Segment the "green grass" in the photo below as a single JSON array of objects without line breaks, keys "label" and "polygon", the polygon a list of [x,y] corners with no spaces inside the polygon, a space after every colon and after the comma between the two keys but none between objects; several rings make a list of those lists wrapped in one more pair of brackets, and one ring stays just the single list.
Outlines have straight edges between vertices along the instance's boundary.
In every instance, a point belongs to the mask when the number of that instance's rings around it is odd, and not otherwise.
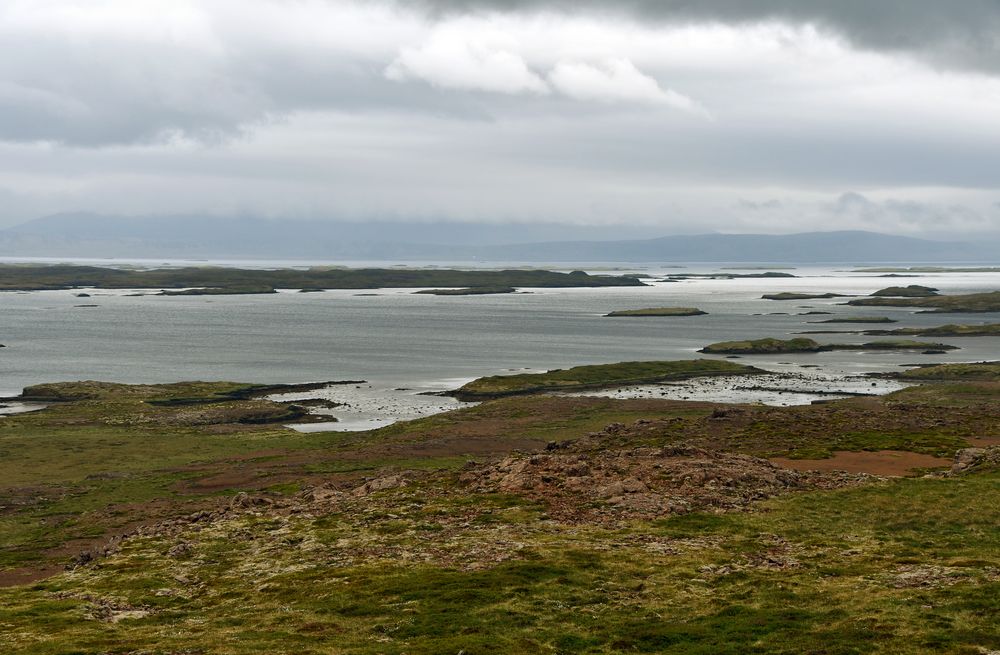
[{"label": "green grass", "polygon": [[542,373],[495,376],[480,378],[463,386],[454,393],[457,398],[470,400],[557,390],[570,390],[629,384],[650,383],[710,375],[725,375],[755,373],[757,369],[729,362],[700,359],[694,360],[636,362],[582,366],[565,369],[557,369]]}]

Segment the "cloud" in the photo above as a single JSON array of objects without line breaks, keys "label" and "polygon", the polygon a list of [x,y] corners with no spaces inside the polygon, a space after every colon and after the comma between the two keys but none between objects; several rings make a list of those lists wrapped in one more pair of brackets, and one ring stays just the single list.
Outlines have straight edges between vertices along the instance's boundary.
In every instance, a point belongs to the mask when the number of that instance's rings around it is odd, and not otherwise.
[{"label": "cloud", "polygon": [[662,89],[656,80],[638,70],[630,60],[623,58],[617,58],[598,63],[576,62],[559,62],[547,77],[555,89],[572,98],[580,100],[595,100],[605,102],[615,102],[628,101],[664,105],[690,112],[703,113],[703,109],[691,99],[670,89]]},{"label": "cloud", "polygon": [[[828,2],[621,2],[628,12],[594,0],[560,3],[525,2],[509,12],[489,3],[447,3],[428,10],[367,0],[7,0],[0,2],[0,188],[0,223],[37,211],[152,213],[242,212],[281,216],[418,216],[488,220],[643,223],[661,225],[664,232],[738,229],[799,231],[837,225],[920,232],[938,220],[954,229],[979,225],[962,207],[989,217],[997,231],[1000,149],[1000,79],[926,65],[885,45],[861,50],[863,19],[846,19],[848,6],[881,25],[890,6],[904,41],[921,32],[909,10],[896,3]],[[968,6],[941,6],[966,18],[942,18],[929,41],[942,53],[945,33],[967,34]],[[861,199],[830,200],[847,188],[864,193]],[[699,120],[703,107],[710,108],[713,120]],[[915,13],[924,12],[923,0],[912,0]]]},{"label": "cloud", "polygon": [[821,211],[830,215],[839,223],[846,222],[864,229],[890,229],[897,232],[916,233],[929,233],[941,235],[970,232],[981,232],[995,230],[996,226],[981,212],[960,204],[945,204],[907,199],[889,198],[882,200],[873,200],[860,193],[851,191],[842,194],[831,203],[820,207]]},{"label": "cloud", "polygon": [[535,11],[559,11],[569,13],[597,13],[632,16],[642,21],[679,24],[696,23],[721,23],[735,25],[766,22],[781,22],[800,25],[812,25],[837,33],[858,47],[875,51],[906,53],[939,65],[983,72],[993,75],[1000,74],[1000,7],[995,0],[961,0],[955,3],[936,0],[771,0],[574,0],[420,0],[420,4],[429,11],[439,13],[482,11],[516,12]]},{"label": "cloud", "polygon": [[528,93],[544,94],[550,91],[543,79],[531,70],[523,58],[516,52],[517,44],[510,34],[497,31],[476,35],[469,39],[461,25],[451,25],[447,29],[436,31],[428,41],[419,47],[405,47],[385,71],[386,77],[393,80],[421,79],[435,86],[453,89],[464,89],[511,94]]},{"label": "cloud", "polygon": [[[385,70],[385,77],[398,82],[420,80],[440,88],[489,92],[513,95],[522,94],[544,96],[555,93],[577,101],[608,103],[630,103],[664,106],[707,116],[706,111],[692,99],[671,89],[663,89],[655,78],[642,72],[627,57],[605,57],[590,61],[582,59],[559,59],[549,68],[549,60],[560,55],[560,48],[554,45],[549,53],[538,46],[542,39],[537,26],[483,19],[461,18],[437,26],[426,41],[419,46],[401,48],[399,54]],[[517,34],[523,34],[531,43],[521,44]]]},{"label": "cloud", "polygon": [[737,205],[739,209],[753,212],[768,211],[780,209],[783,207],[783,203],[778,199],[773,198],[760,201],[756,201],[740,198]]}]

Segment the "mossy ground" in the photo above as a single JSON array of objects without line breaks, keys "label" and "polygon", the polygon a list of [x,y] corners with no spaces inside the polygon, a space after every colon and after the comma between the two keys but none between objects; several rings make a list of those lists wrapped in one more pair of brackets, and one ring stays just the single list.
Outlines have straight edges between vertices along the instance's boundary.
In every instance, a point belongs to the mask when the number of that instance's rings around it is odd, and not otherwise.
[{"label": "mossy ground", "polygon": [[0,648],[19,653],[437,653],[619,653],[979,653],[1000,648],[995,616],[1000,600],[996,490],[1000,474],[943,480],[901,480],[850,490],[805,494],[769,501],[750,514],[695,514],[610,528],[556,524],[517,498],[483,497],[470,504],[444,490],[406,489],[368,499],[368,508],[340,513],[271,517],[249,514],[183,535],[188,547],[182,555],[169,554],[177,539],[139,538],[100,563],[29,586],[0,591]]},{"label": "mossy ground", "polygon": [[[404,488],[278,511],[263,505],[171,533],[129,538],[109,557],[30,584],[0,589],[0,652],[37,654],[92,653],[602,653],[982,653],[1000,649],[1000,472],[957,477],[897,479],[846,489],[791,494],[759,503],[746,513],[702,513],[609,525],[556,522],[540,504],[518,495],[473,493],[445,473],[417,479]],[[160,520],[221,500],[240,488],[284,500],[311,484],[347,482],[377,469],[455,469],[469,457],[581,436],[610,422],[654,421],[616,437],[625,444],[693,442],[755,454],[889,448],[943,453],[968,444],[967,437],[999,437],[1000,385],[992,381],[919,386],[879,399],[863,398],[795,408],[731,407],[721,416],[713,404],[540,396],[508,398],[366,434],[298,434],[275,426],[239,424],[245,401],[224,400],[215,424],[177,424],[180,407],[146,402],[164,396],[163,389],[110,388],[100,397],[55,405],[40,413],[0,418],[0,476],[8,502],[0,513],[1,571],[51,556],[59,542],[110,531],[147,515]],[[204,397],[212,388],[171,389],[179,397]]]}]

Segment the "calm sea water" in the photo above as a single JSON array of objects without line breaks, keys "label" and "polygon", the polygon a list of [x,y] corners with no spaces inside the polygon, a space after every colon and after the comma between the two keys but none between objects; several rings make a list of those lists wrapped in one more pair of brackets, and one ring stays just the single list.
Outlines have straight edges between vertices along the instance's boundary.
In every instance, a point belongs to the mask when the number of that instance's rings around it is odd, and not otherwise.
[{"label": "calm sea water", "polygon": [[[196,297],[127,297],[126,292],[91,290],[92,298],[75,297],[82,290],[0,294],[0,372],[0,395],[16,394],[26,385],[49,381],[92,379],[125,382],[162,382],[198,379],[285,383],[360,378],[379,388],[446,389],[474,377],[519,369],[535,370],[615,361],[692,358],[705,343],[741,338],[786,337],[807,329],[852,329],[848,326],[807,324],[830,317],[796,315],[808,311],[829,311],[845,315],[886,315],[900,320],[894,327],[937,325],[949,322],[1000,322],[1000,314],[918,315],[910,309],[844,307],[842,299],[786,302],[759,299],[764,292],[799,291],[866,294],[892,284],[927,284],[950,294],[1000,289],[1000,274],[941,274],[899,279],[842,273],[830,268],[798,268],[793,279],[692,280],[634,288],[535,290],[509,295],[441,297],[413,294],[411,290],[342,290],[313,293],[283,292],[275,295]],[[941,340],[963,348],[945,355],[837,352],[798,356],[748,357],[741,360],[776,370],[817,363],[824,372],[849,373],[892,369],[902,363],[984,360],[1000,358],[1000,338],[950,338]],[[601,316],[611,310],[673,305],[700,307],[709,315],[679,318],[614,319]],[[659,274],[717,271],[714,265],[673,269],[641,268],[641,272]],[[852,335],[819,335],[818,341],[847,342],[873,339]]]}]

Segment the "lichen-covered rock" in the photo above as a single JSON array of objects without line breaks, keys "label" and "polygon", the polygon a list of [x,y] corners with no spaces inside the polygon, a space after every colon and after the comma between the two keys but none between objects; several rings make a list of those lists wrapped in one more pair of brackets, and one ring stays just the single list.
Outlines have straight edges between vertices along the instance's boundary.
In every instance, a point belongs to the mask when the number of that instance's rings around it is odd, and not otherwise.
[{"label": "lichen-covered rock", "polygon": [[955,455],[951,470],[951,474],[959,474],[989,468],[994,468],[1000,466],[1000,446],[991,446],[987,448],[966,448],[957,451]]}]

